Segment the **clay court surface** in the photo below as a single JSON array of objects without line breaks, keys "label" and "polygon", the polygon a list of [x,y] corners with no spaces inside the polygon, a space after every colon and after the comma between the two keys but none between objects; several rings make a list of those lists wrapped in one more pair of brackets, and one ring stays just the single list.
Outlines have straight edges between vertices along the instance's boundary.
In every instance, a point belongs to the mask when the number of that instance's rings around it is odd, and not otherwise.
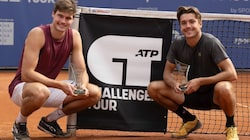
[{"label": "clay court surface", "polygon": [[[13,139],[12,137],[11,128],[19,110],[17,106],[13,103],[11,101],[9,97],[8,90],[8,83],[12,80],[15,71],[5,71],[1,70],[0,73],[0,113],[0,140],[9,140]],[[165,134],[152,132],[153,133],[145,132],[147,133],[141,132],[126,132],[122,131],[100,130],[89,130],[81,129],[76,131],[76,136],[69,138],[64,138],[62,139],[77,140],[171,140],[170,133]],[[54,110],[51,108],[42,108],[36,112],[31,115],[28,120],[28,127],[30,134],[32,140],[57,140],[60,138],[54,138],[49,135],[44,133],[37,129],[37,125],[39,122],[41,117]],[[190,134],[185,140],[225,140],[225,136],[222,134]],[[58,121],[64,131],[66,128],[66,118],[64,118]],[[58,78],[59,79],[68,79],[67,71],[62,71]],[[240,140],[246,140],[250,139],[250,136],[240,136]]]}]

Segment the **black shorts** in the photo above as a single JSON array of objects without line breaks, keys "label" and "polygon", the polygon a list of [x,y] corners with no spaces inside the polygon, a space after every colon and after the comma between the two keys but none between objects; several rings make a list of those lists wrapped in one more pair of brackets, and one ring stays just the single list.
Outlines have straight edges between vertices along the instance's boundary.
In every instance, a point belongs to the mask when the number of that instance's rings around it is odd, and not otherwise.
[{"label": "black shorts", "polygon": [[218,105],[214,104],[213,100],[214,90],[214,85],[208,85],[210,86],[202,87],[201,87],[198,91],[188,95],[186,93],[185,96],[185,100],[183,104],[183,106],[187,107],[188,108],[200,110],[205,110],[216,109],[220,109],[220,107]]}]

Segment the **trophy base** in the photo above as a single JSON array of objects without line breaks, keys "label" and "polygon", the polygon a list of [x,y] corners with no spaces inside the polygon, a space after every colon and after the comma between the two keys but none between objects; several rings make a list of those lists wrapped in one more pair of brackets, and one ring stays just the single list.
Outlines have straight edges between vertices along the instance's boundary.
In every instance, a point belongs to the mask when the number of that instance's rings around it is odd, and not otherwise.
[{"label": "trophy base", "polygon": [[183,93],[187,88],[188,87],[184,84],[182,85],[179,86],[179,87]]},{"label": "trophy base", "polygon": [[77,89],[73,91],[75,92],[74,93],[78,95],[85,94],[85,90],[83,89]]}]

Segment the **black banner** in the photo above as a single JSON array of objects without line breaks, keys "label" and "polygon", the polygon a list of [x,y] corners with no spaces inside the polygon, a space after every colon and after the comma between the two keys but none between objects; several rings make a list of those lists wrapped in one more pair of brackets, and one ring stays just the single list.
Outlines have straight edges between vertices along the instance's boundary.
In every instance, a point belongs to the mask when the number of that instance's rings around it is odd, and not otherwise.
[{"label": "black banner", "polygon": [[137,131],[150,132],[165,132],[167,124],[167,110],[163,108],[152,100],[147,93],[147,86],[150,81],[162,79],[162,76],[165,62],[165,58],[171,42],[172,26],[172,21],[165,19],[115,16],[80,13],[79,30],[83,40],[83,50],[91,83],[97,84],[102,89],[102,98],[98,104],[88,109],[77,114],[77,128],[88,128],[93,129],[116,130]]}]

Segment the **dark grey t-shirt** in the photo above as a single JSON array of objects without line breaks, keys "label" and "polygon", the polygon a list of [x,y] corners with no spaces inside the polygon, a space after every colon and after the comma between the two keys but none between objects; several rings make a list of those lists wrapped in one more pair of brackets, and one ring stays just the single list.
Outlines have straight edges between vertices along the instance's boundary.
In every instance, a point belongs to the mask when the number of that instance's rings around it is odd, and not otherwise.
[{"label": "dark grey t-shirt", "polygon": [[179,36],[179,37],[175,39],[170,48],[167,56],[167,60],[172,63],[175,63],[175,59],[183,63],[190,65],[189,73],[188,74],[188,80],[199,77],[211,76],[216,74],[220,72],[220,70],[217,65],[217,64],[223,60],[224,60],[229,57],[226,53],[225,48],[222,44],[217,38],[210,34],[206,33],[202,33],[202,36],[197,45],[193,48],[189,47],[185,40],[184,36]]}]

